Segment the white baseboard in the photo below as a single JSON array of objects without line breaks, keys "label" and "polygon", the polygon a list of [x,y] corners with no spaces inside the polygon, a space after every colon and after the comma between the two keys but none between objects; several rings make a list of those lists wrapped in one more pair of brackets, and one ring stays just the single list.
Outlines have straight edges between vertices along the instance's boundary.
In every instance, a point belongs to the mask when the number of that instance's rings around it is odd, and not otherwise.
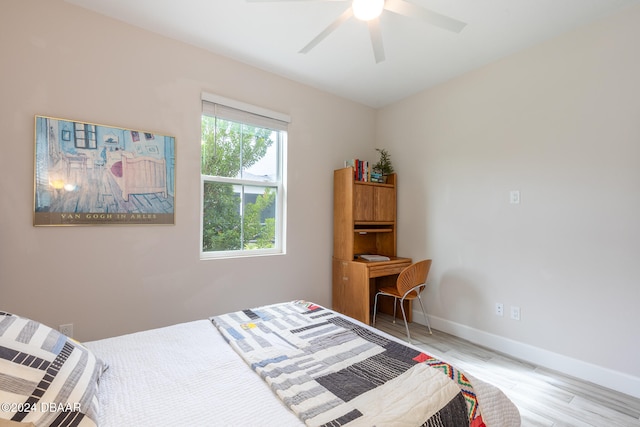
[{"label": "white baseboard", "polygon": [[[574,377],[635,397],[640,399],[640,378],[621,372],[539,348],[531,345],[480,330],[445,319],[434,316],[428,316],[432,328],[464,339],[471,342],[500,352],[519,359],[542,367],[561,372]],[[413,310],[413,320],[417,323],[424,324],[424,318],[421,311]]]}]

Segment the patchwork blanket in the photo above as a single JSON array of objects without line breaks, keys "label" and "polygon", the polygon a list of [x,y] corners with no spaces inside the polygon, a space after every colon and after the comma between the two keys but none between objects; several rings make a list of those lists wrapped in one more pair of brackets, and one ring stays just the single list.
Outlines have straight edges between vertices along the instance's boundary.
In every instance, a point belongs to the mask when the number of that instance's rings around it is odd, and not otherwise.
[{"label": "patchwork blanket", "polygon": [[212,321],[229,343],[248,364],[268,383],[271,388],[296,415],[309,426],[462,426],[483,427],[484,423],[474,389],[465,375],[454,367],[417,350],[387,338],[332,311],[308,302],[295,301],[211,317]]}]

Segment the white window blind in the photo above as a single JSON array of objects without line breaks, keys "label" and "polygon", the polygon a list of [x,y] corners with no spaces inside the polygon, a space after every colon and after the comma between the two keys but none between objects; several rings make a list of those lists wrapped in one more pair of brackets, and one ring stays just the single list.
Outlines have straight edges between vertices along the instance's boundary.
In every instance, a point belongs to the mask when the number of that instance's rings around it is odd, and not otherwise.
[{"label": "white window blind", "polygon": [[266,109],[257,107],[237,101],[210,94],[202,94],[203,102],[202,109],[204,114],[232,121],[250,124],[256,126],[285,132],[290,121],[290,116]]}]

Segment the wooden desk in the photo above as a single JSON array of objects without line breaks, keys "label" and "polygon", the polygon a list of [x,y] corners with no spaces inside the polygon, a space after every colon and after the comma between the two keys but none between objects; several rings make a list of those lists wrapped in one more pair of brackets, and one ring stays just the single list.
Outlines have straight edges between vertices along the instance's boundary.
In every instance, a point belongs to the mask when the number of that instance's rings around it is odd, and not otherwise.
[{"label": "wooden desk", "polygon": [[[374,298],[378,287],[394,285],[398,274],[412,263],[411,258],[393,257],[388,261],[373,262],[360,259],[351,261],[347,261],[333,257],[333,286],[332,305],[334,310],[358,320],[366,324],[371,324],[371,316]],[[393,302],[391,298],[381,298],[378,303],[381,311],[393,313]],[[411,301],[405,301],[405,309],[407,313],[407,320],[411,322]]]}]

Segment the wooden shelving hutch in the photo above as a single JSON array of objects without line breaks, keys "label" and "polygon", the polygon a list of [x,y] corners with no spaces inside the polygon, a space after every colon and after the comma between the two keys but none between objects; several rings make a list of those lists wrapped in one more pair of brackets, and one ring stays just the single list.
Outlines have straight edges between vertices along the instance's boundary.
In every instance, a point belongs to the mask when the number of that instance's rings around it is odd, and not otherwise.
[{"label": "wooden shelving hutch", "polygon": [[[371,319],[371,308],[377,287],[394,283],[398,273],[412,263],[410,258],[398,258],[396,252],[396,194],[397,174],[389,175],[386,184],[355,181],[353,167],[334,170],[334,229],[332,305],[334,310],[369,324]],[[362,254],[374,254],[388,256],[391,261],[368,262],[356,257]],[[382,311],[391,311],[394,305],[382,303]]]}]

